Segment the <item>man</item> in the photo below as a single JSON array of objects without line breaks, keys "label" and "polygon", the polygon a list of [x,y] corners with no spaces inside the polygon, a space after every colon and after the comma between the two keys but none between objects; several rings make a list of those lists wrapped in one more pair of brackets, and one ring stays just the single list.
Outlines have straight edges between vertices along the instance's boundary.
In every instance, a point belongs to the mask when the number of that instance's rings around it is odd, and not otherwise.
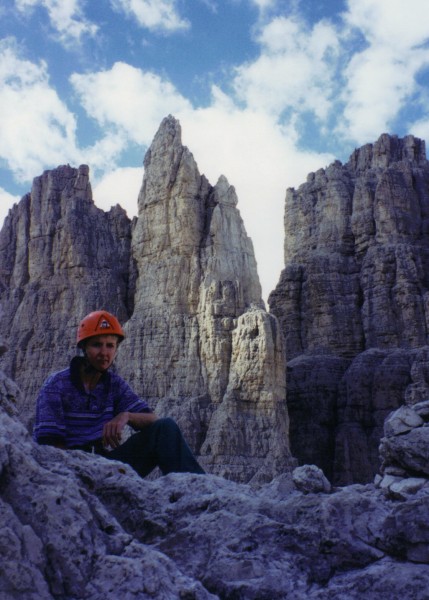
[{"label": "man", "polygon": [[[83,356],[74,356],[69,367],[48,377],[40,391],[37,401],[34,438],[39,444],[46,444],[65,449],[79,449],[100,454],[110,459],[118,460],[130,464],[143,478],[158,465],[163,474],[178,472],[204,473],[191,451],[175,421],[169,418],[158,418],[144,401],[137,396],[123,379],[109,369],[113,363],[119,345],[125,336],[122,327],[115,316],[103,310],[90,313],[80,323],[77,333],[77,345],[83,352]],[[127,424],[137,431],[121,445],[122,433]]]}]

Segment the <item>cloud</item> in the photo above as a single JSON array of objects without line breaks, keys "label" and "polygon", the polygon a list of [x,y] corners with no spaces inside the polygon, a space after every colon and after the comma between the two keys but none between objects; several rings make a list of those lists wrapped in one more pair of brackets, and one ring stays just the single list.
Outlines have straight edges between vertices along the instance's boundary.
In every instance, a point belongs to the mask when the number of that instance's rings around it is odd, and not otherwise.
[{"label": "cloud", "polygon": [[[90,147],[79,149],[77,141],[77,118],[61,100],[49,81],[47,65],[24,60],[11,40],[0,43],[0,128],[0,156],[19,178],[28,180],[59,161],[77,165],[85,162],[90,164],[96,204],[106,210],[118,202],[132,217],[137,209],[137,197],[143,173],[142,169],[117,168],[125,153],[137,145],[147,148],[164,116],[174,114],[182,124],[184,142],[194,154],[200,169],[214,185],[222,173],[236,188],[246,229],[254,243],[265,296],[274,288],[283,264],[283,212],[286,187],[301,185],[310,171],[326,166],[335,158],[331,154],[302,150],[301,128],[311,113],[313,143],[324,144],[326,133],[361,143],[372,141],[388,128],[413,95],[422,103],[417,76],[429,62],[424,1],[415,0],[412,11],[397,0],[349,0],[341,22],[320,21],[311,25],[297,16],[272,16],[277,3],[269,0],[250,0],[262,11],[253,40],[259,45],[259,56],[233,68],[214,86],[207,106],[196,108],[165,76],[118,61],[108,69],[70,75],[75,96],[90,120],[100,128],[98,140]],[[159,31],[173,31],[185,28],[175,2],[146,2],[114,0],[115,9],[135,18],[141,26]],[[18,0],[22,7],[60,5],[52,0]],[[429,131],[428,118],[415,119],[416,133]],[[68,14],[78,16],[79,2],[65,2]]]},{"label": "cloud", "polygon": [[268,9],[273,8],[277,5],[277,0],[250,0],[250,2],[256,6],[260,11],[264,11]]},{"label": "cloud", "polygon": [[150,30],[159,31],[170,33],[190,28],[190,23],[186,19],[182,19],[178,13],[176,0],[111,0],[111,4],[114,10],[122,12],[126,15],[135,19],[140,26]]},{"label": "cloud", "polygon": [[226,176],[230,184],[236,188],[239,202],[238,207],[242,215],[247,233],[252,238],[258,263],[258,269],[265,299],[274,288],[284,265],[283,258],[284,227],[283,222],[284,200],[287,187],[298,186],[304,181],[311,170],[317,170],[333,161],[334,157],[328,154],[300,151],[296,145],[298,137],[293,127],[283,128],[270,116],[265,113],[248,108],[244,109],[238,107],[219,88],[213,87],[211,107],[178,114],[182,127],[183,140],[194,155],[201,173],[205,174],[213,186],[221,174]]},{"label": "cloud", "polygon": [[0,187],[0,228],[1,228],[4,220],[8,214],[9,211],[12,206],[20,201],[21,198],[13,195],[8,192]]},{"label": "cloud", "polygon": [[126,210],[128,217],[132,218],[137,215],[137,201],[143,178],[143,168],[137,168],[127,167],[115,169],[104,176],[99,182],[95,184],[93,194],[94,201],[98,207],[106,211],[117,204]]},{"label": "cloud", "polygon": [[371,46],[392,47],[398,54],[403,50],[407,50],[425,43],[428,39],[427,6],[427,0],[414,0],[410,3],[406,3],[401,0],[348,0],[347,5],[348,10],[344,15],[345,22],[352,28],[359,29],[365,37]]},{"label": "cloud", "polygon": [[417,121],[410,125],[410,133],[418,137],[423,140],[429,140],[429,115]]},{"label": "cloud", "polygon": [[412,96],[421,94],[416,78],[420,71],[429,65],[429,30],[427,24],[427,0],[414,0],[412,6],[399,0],[348,0],[348,11],[343,15],[347,28],[344,35],[344,45],[361,35],[365,47],[353,55],[344,72],[345,87],[342,94],[344,105],[344,118],[339,122],[338,132],[359,143],[368,142],[393,126],[396,117]]},{"label": "cloud", "polygon": [[103,127],[107,125],[113,126],[125,135],[128,140],[140,144],[147,145],[151,140],[162,119],[170,113],[190,109],[191,105],[175,88],[170,82],[151,72],[146,72],[125,63],[118,62],[109,70],[85,74],[73,74],[70,80],[78,95],[83,106],[90,117],[94,119]]},{"label": "cloud", "polygon": [[84,36],[95,36],[98,30],[97,26],[86,19],[81,8],[82,0],[15,0],[16,6],[20,12],[26,13],[39,6],[46,9],[52,27],[55,31],[60,41],[67,46],[82,38]]},{"label": "cloud", "polygon": [[12,172],[18,181],[29,181],[47,165],[57,166],[60,156],[64,161],[74,162],[79,158],[75,143],[76,123],[74,115],[70,113],[54,89],[50,87],[46,62],[35,63],[22,59],[15,41],[10,38],[0,41],[0,101],[2,108],[0,112],[0,157]]},{"label": "cloud", "polygon": [[288,109],[301,113],[311,111],[319,119],[326,118],[332,101],[333,85],[339,45],[336,32],[328,22],[321,22],[310,28],[297,18],[277,17],[261,28],[257,40],[261,48],[260,56],[254,61],[240,66],[236,69],[233,86],[238,99],[251,109],[265,111],[278,118]]}]

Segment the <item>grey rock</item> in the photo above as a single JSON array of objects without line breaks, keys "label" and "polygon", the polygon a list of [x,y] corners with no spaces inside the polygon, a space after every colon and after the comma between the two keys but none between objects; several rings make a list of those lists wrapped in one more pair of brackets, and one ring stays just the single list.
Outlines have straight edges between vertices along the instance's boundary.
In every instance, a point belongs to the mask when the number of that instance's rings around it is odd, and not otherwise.
[{"label": "grey rock", "polygon": [[3,371],[16,382],[23,393],[19,408],[22,421],[29,425],[34,413],[34,399],[43,381],[51,372],[64,368],[74,352],[77,323],[84,315],[100,306],[115,313],[122,321],[128,317],[129,267],[131,224],[124,210],[117,206],[107,213],[95,207],[90,186],[88,168],[84,165],[76,169],[64,166],[35,178],[31,193],[25,196],[10,212],[0,233],[0,305],[1,311],[0,332],[10,349],[0,358]]},{"label": "grey rock", "polygon": [[417,412],[411,408],[406,406],[402,406],[395,411],[385,420],[384,429],[384,434],[387,438],[407,432],[416,427],[422,426],[424,422]]},{"label": "grey rock", "polygon": [[126,465],[79,451],[65,451],[34,445],[22,424],[5,414],[0,404],[0,466],[1,498],[0,547],[2,554],[0,589],[4,598],[84,598],[113,600],[119,597],[157,598],[161,600],[225,598],[298,600],[360,598],[400,600],[405,597],[423,597],[429,583],[429,570],[427,513],[429,496],[422,490],[402,500],[393,500],[373,485],[347,487],[327,493],[303,493],[290,486],[291,474],[280,476],[271,483],[257,487],[241,484],[212,475],[171,474],[153,481],[143,480]]},{"label": "grey rock", "polygon": [[382,489],[387,489],[390,493],[391,497],[398,499],[405,500],[407,496],[415,494],[424,487],[428,488],[428,480],[424,478],[412,477],[393,477],[386,474],[377,485]]},{"label": "grey rock", "polygon": [[329,493],[331,490],[331,485],[323,473],[323,471],[314,465],[304,465],[294,469],[292,473],[292,479],[298,490],[307,493],[315,493],[322,492]]},{"label": "grey rock", "polygon": [[419,427],[401,435],[382,438],[380,442],[380,456],[384,464],[394,463],[398,464],[409,472],[422,475],[429,475],[429,427]]},{"label": "grey rock", "polygon": [[429,420],[429,400],[426,400],[412,405],[412,407],[416,414],[420,417],[421,417],[423,421],[428,422]]},{"label": "grey rock", "polygon": [[252,243],[247,235],[238,209],[236,192],[223,175],[213,187],[199,171],[191,152],[182,145],[180,124],[171,116],[164,119],[145,157],[143,184],[138,200],[138,217],[132,223],[118,205],[106,213],[94,206],[87,167],[60,167],[35,178],[32,189],[10,213],[0,234],[0,332],[10,349],[0,359],[5,375],[16,381],[23,394],[16,402],[22,422],[31,427],[36,393],[49,373],[66,367],[75,352],[75,332],[80,319],[90,311],[103,308],[117,315],[127,334],[116,361],[119,372],[158,413],[176,418],[191,446],[208,470],[241,481],[266,481],[295,466],[289,447],[285,383],[285,359],[283,339],[276,318],[265,311]]},{"label": "grey rock", "polygon": [[[300,462],[317,464],[335,484],[371,481],[379,468],[378,449],[385,417],[404,403],[413,404],[427,399],[429,388],[427,281],[429,261],[429,164],[426,159],[424,142],[412,136],[400,138],[383,134],[377,142],[357,149],[343,166],[338,160],[328,167],[311,174],[300,188],[287,190],[285,204],[285,266],[277,286],[269,298],[270,311],[278,317],[285,338],[288,367],[287,383],[292,452]],[[312,370],[322,375],[321,381],[310,374]],[[325,388],[329,403],[322,397]]]}]

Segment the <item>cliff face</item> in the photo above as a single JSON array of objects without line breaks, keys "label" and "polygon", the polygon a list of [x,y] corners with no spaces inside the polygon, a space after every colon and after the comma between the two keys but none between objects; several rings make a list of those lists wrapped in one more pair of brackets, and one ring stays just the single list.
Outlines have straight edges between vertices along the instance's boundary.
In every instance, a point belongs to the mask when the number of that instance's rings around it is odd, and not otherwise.
[{"label": "cliff face", "polygon": [[292,453],[301,461],[318,463],[337,483],[371,480],[377,470],[378,446],[385,416],[404,402],[415,403],[428,393],[427,358],[429,311],[429,165],[426,159],[424,142],[411,136],[401,139],[383,134],[377,142],[356,150],[345,165],[338,162],[310,176],[298,190],[288,189],[285,204],[285,266],[278,285],[269,300],[271,311],[279,319],[285,336],[288,365],[288,404],[290,413]]},{"label": "cliff face", "polygon": [[214,187],[200,174],[190,151],[181,144],[180,124],[170,116],[164,120],[146,156],[143,185],[138,200],[139,216],[132,224],[119,206],[106,213],[96,208],[92,200],[87,167],[61,167],[34,180],[33,189],[10,214],[0,235],[0,271],[3,277],[0,292],[2,315],[0,330],[11,350],[2,357],[2,368],[22,389],[24,401],[20,402],[20,418],[27,423],[33,415],[35,395],[47,374],[66,366],[74,353],[76,328],[80,319],[93,309],[104,308],[116,314],[123,324],[127,335],[116,362],[120,372],[160,415],[167,414],[176,418],[194,450],[209,471],[242,481],[272,477],[294,464],[289,451],[288,420],[285,398],[285,361],[283,341],[276,319],[264,310],[252,244],[247,236],[238,210],[235,191],[222,176]]},{"label": "cliff face", "polygon": [[106,305],[123,320],[127,318],[132,294],[129,264],[131,237],[131,224],[124,211],[119,206],[106,213],[94,206],[87,167],[83,166],[78,169],[64,166],[35,178],[31,192],[10,212],[0,233],[0,303],[1,309],[0,330],[10,351],[2,358],[3,369],[18,383],[23,392],[20,413],[26,423],[34,415],[34,398],[42,382],[49,373],[64,367],[73,354],[77,325],[82,315],[90,311],[100,302]]}]

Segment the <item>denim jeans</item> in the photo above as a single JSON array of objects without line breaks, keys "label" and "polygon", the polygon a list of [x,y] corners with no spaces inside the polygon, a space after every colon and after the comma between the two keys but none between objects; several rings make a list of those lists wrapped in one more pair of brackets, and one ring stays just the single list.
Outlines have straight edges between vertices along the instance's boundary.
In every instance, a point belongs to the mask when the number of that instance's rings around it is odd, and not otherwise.
[{"label": "denim jeans", "polygon": [[185,472],[201,474],[205,473],[198,463],[191,450],[187,444],[176,422],[170,418],[160,418],[133,435],[120,446],[104,455],[108,458],[121,461],[130,465],[140,475],[145,478],[155,467],[159,467],[163,475],[173,472]]}]

